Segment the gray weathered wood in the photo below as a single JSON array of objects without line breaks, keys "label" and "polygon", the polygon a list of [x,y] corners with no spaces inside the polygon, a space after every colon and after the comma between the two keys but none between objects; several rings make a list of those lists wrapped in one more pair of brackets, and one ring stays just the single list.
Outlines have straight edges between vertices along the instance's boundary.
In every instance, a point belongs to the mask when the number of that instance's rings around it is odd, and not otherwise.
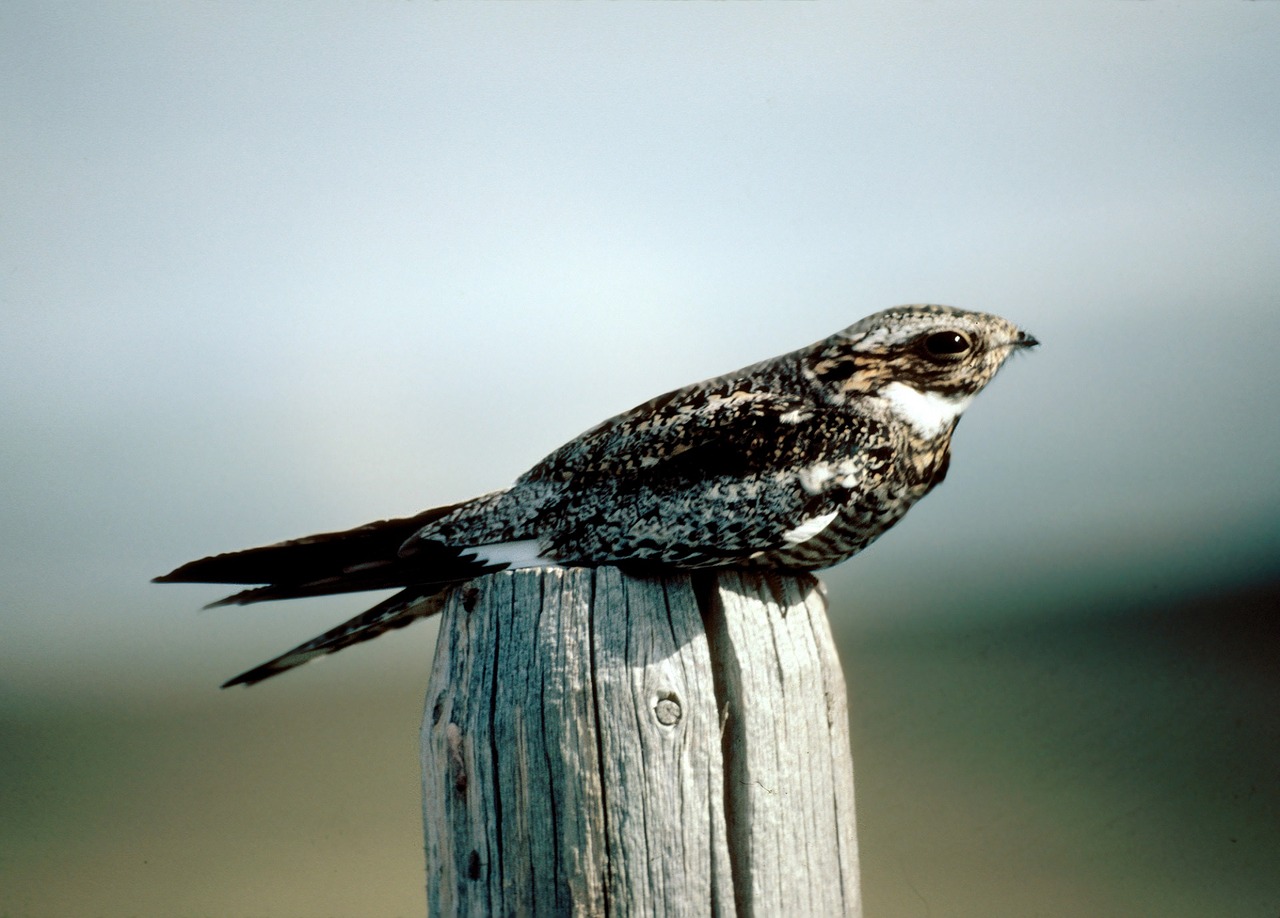
[{"label": "gray weathered wood", "polygon": [[603,568],[523,571],[482,577],[452,594],[446,606],[427,696],[422,755],[429,911],[431,915],[859,915],[852,773],[843,680],[826,623],[825,605],[812,578],[763,578],[742,574],[702,575],[697,594],[690,576],[638,578]]},{"label": "gray weathered wood", "polygon": [[846,688],[827,620],[825,599],[813,578],[769,577],[728,571],[721,574],[708,624],[714,659],[722,684],[720,703],[726,711],[724,740],[729,838],[738,914],[757,916],[861,915],[852,760],[849,741]]}]

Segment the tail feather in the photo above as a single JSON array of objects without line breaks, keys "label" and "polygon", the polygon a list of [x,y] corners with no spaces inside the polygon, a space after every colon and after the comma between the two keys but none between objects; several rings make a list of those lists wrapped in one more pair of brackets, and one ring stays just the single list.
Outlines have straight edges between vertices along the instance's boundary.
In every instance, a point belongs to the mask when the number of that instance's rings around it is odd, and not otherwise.
[{"label": "tail feather", "polygon": [[270,660],[227,681],[222,688],[241,684],[252,685],[285,672],[315,658],[336,652],[350,646],[379,636],[388,631],[400,628],[440,611],[447,595],[446,588],[424,593],[421,589],[406,589],[342,624]]},{"label": "tail feather", "polygon": [[211,607],[393,588],[401,591],[351,620],[231,680],[224,685],[253,684],[293,668],[317,656],[332,653],[439,611],[447,586],[488,573],[543,562],[536,541],[528,540],[474,547],[456,547],[432,539],[415,540],[412,552],[400,553],[405,543],[422,529],[469,502],[430,509],[412,517],[379,521],[345,531],[318,534],[252,549],[212,556],[184,564],[153,582],[246,584],[250,587],[212,603]]}]

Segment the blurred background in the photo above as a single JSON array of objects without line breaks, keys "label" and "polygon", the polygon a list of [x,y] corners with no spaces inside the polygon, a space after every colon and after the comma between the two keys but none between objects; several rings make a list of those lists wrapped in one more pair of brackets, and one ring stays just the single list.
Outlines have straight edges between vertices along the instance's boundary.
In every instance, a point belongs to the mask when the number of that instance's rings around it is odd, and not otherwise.
[{"label": "blurred background", "polygon": [[949,481],[882,541],[826,576],[851,691],[866,909],[869,916],[1280,915],[1280,419],[1280,9],[1274,4],[169,4],[9,2],[0,7],[0,733],[0,916],[417,915],[424,907],[416,732],[436,632],[424,624],[249,690],[217,691],[219,682],[371,605],[373,595],[197,612],[219,587],[149,585],[150,578],[198,556],[417,511],[502,486],[568,437],[659,392],[806,344],[891,304],[935,301],[998,312],[1034,332],[1044,347],[1011,363],[960,424]]}]

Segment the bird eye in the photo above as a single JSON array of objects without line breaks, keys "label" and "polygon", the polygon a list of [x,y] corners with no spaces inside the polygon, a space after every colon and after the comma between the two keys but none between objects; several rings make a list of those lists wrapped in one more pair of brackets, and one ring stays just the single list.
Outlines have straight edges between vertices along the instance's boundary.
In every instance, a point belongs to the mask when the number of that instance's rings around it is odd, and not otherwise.
[{"label": "bird eye", "polygon": [[923,339],[922,344],[924,352],[930,357],[946,359],[959,357],[971,349],[972,344],[969,338],[961,332],[955,331],[945,331],[929,335]]}]

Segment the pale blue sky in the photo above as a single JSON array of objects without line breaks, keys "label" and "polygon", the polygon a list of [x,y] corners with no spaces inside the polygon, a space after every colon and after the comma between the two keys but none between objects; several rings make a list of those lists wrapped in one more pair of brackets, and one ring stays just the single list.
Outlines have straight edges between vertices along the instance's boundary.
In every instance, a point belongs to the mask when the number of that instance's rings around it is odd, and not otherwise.
[{"label": "pale blue sky", "polygon": [[[656,393],[819,339],[875,310],[903,302],[943,302],[1001,313],[1035,332],[1044,348],[1007,368],[960,425],[951,479],[879,544],[828,577],[836,597],[869,628],[996,605],[1009,615],[1055,614],[1123,596],[1204,588],[1275,570],[1280,454],[1280,9],[1273,4],[9,4],[0,9],[0,466],[7,498],[0,529],[0,688],[37,693],[123,680],[209,686],[362,608],[368,596],[196,614],[219,588],[150,586],[148,578],[196,556],[418,510],[501,486],[569,436]],[[353,653],[352,672],[411,654],[387,646],[406,634]]]}]

